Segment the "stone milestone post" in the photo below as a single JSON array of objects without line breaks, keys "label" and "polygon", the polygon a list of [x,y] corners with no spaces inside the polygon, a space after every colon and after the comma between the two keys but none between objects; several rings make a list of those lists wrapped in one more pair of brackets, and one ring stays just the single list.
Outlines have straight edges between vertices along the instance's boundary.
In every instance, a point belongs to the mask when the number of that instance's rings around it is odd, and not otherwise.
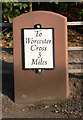
[{"label": "stone milestone post", "polygon": [[14,50],[14,74],[15,102],[20,103],[26,103],[44,100],[50,101],[49,100],[65,99],[68,95],[68,67],[67,38],[67,18],[61,15],[52,12],[42,11],[34,11],[36,12],[32,12],[18,16],[19,17],[14,18],[13,22]]}]

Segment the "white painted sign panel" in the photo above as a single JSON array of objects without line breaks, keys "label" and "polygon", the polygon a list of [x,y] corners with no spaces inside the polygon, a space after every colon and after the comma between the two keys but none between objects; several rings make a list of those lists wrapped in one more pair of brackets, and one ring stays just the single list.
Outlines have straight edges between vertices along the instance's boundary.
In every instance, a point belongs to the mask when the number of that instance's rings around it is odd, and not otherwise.
[{"label": "white painted sign panel", "polygon": [[54,69],[54,46],[53,48],[54,44],[54,32],[53,28],[48,28],[34,29],[30,28],[32,29],[25,28],[27,29],[23,29],[24,39],[24,69]]}]

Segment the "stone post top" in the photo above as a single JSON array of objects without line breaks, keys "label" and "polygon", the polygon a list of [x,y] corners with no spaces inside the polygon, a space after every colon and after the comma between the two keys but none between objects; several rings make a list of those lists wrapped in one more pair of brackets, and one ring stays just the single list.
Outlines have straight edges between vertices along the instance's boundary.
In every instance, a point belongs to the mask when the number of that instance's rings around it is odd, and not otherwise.
[{"label": "stone post top", "polygon": [[14,18],[13,21],[14,21],[21,18],[21,17],[30,16],[34,15],[32,16],[37,15],[41,15],[44,14],[42,15],[48,14],[49,16],[49,14],[54,16],[55,14],[56,17],[60,17],[62,19],[66,19],[67,21],[67,17],[64,16],[60,14],[54,12],[48,11],[33,11],[31,12],[25,13],[21,15]]}]

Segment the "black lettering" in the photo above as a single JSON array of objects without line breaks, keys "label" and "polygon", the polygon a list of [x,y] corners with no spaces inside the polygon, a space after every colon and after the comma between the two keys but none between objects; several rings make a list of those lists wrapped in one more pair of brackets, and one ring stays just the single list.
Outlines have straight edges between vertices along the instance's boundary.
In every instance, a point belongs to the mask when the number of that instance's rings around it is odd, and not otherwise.
[{"label": "black lettering", "polygon": [[38,58],[42,57],[41,56],[41,52],[39,52],[39,54]]},{"label": "black lettering", "polygon": [[27,42],[27,37],[26,39],[26,44]]},{"label": "black lettering", "polygon": [[33,45],[29,48],[33,51],[35,51],[35,50],[34,46],[37,47],[35,46],[37,45]]},{"label": "black lettering", "polygon": [[32,64],[31,65],[35,64],[36,66],[37,64],[38,59],[35,59],[37,60],[32,59]]},{"label": "black lettering", "polygon": [[45,61],[45,65],[47,65],[47,61]]}]

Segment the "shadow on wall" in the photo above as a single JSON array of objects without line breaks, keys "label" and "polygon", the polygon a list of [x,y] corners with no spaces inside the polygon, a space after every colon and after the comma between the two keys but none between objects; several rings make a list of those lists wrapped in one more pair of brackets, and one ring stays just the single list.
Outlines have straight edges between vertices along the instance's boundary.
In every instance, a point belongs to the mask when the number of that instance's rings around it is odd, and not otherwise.
[{"label": "shadow on wall", "polygon": [[14,72],[13,67],[14,69],[13,64],[14,63],[8,63],[4,61],[2,61],[2,92],[3,94],[8,96],[10,99],[14,101]]},{"label": "shadow on wall", "polygon": [[78,73],[80,74],[76,75],[78,74],[71,74],[70,72],[69,77],[70,78],[74,78],[83,79],[83,74]]}]

